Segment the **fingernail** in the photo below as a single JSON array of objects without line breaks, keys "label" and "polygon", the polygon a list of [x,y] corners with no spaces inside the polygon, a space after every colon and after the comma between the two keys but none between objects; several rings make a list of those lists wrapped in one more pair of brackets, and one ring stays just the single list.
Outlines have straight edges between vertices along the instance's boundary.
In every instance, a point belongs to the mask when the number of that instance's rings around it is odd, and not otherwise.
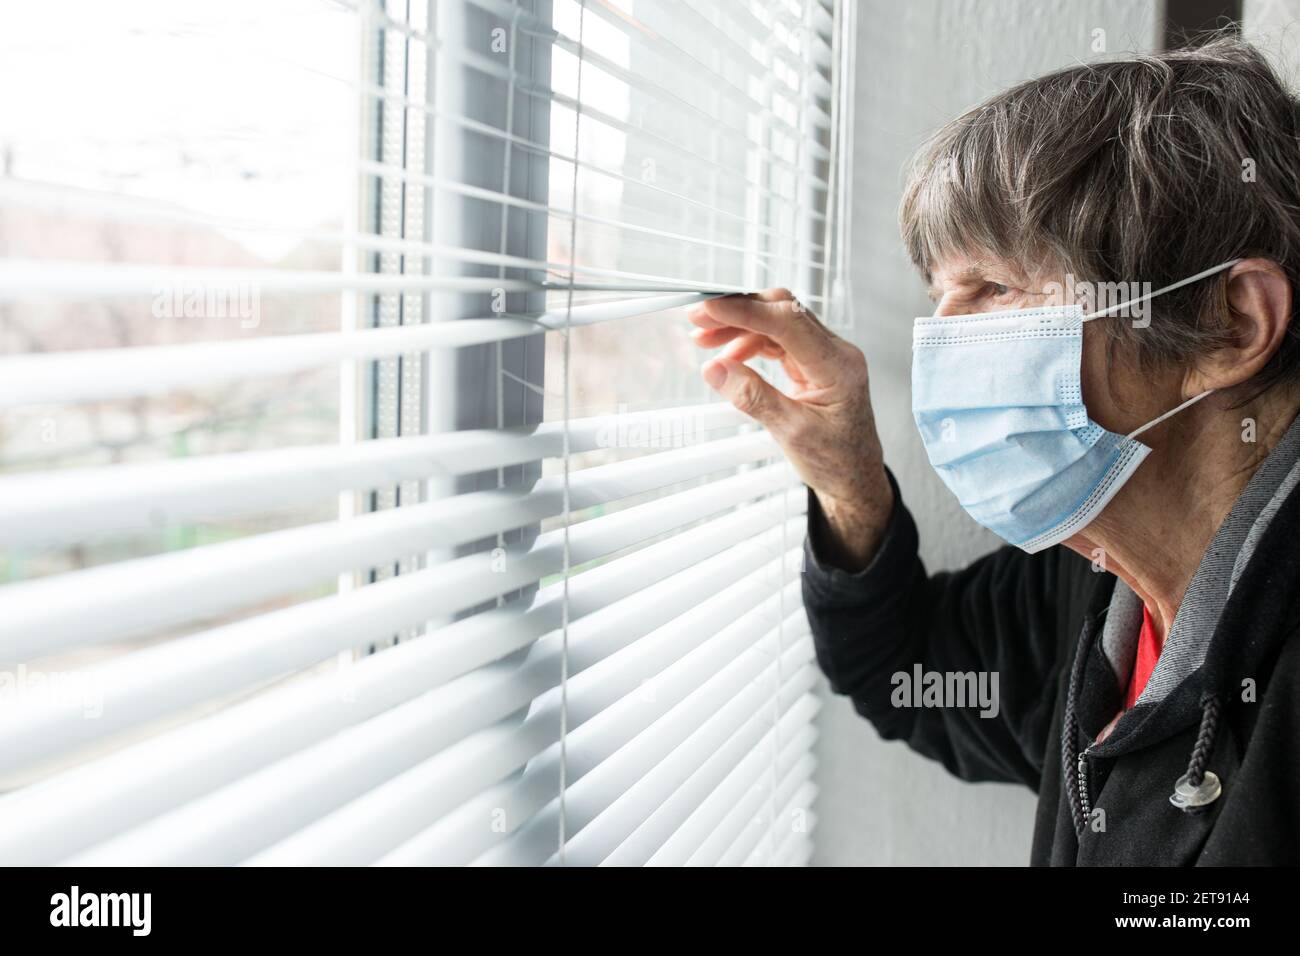
[{"label": "fingernail", "polygon": [[706,383],[712,388],[716,390],[721,388],[727,379],[727,370],[725,366],[715,361],[712,361],[705,364],[702,368],[702,375]]}]

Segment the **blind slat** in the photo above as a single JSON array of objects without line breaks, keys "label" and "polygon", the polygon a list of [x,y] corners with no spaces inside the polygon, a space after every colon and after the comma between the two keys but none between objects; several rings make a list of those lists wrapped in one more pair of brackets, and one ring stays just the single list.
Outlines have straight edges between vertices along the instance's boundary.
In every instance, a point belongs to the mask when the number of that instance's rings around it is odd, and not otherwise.
[{"label": "blind slat", "polygon": [[[624,220],[561,208],[511,196],[493,189],[455,182],[381,163],[363,161],[358,165],[362,171],[380,177],[418,184],[462,196],[551,216],[568,221],[587,222],[662,238],[670,238],[673,233],[628,222]],[[744,215],[671,189],[582,161],[570,160],[574,165],[625,185],[640,187],[694,207],[701,212],[727,219],[736,228],[744,228],[776,240],[788,241],[790,236],[775,226],[754,220]],[[510,144],[541,156],[563,160],[565,156],[554,154],[549,148],[539,147],[516,136],[504,137]],[[811,239],[803,245],[810,250],[824,249],[823,243]],[[813,220],[824,220],[824,214],[813,212],[804,213],[800,213]],[[725,248],[727,244],[719,242],[714,248]]]},{"label": "blind slat", "polygon": [[[185,707],[311,666],[345,649],[387,637],[421,621],[463,610],[564,569],[564,529],[539,538],[529,550],[506,549],[506,555],[478,554],[330,597],[309,601],[129,654],[83,671],[83,680],[96,690],[102,713],[95,721],[84,720],[82,700],[54,697],[31,706],[7,705],[10,715],[0,722],[0,770],[100,738]],[[634,507],[573,527],[567,536],[568,551],[575,566],[633,545],[734,505],[733,490],[719,483]],[[802,495],[792,494],[750,504],[739,511],[769,524],[797,512]],[[18,661],[41,654],[40,636],[20,632],[7,642],[4,651]],[[99,635],[84,631],[72,636],[92,643]]]},{"label": "blind slat", "polygon": [[[665,747],[682,743],[693,731],[721,712],[731,721],[742,708],[724,709],[740,694],[751,710],[759,698],[771,706],[772,693],[749,696],[748,689],[779,669],[771,654],[758,653],[752,646],[722,670],[697,683],[682,700],[667,708],[638,700],[639,706],[601,714],[605,720],[570,734],[566,742],[566,780],[571,781],[565,796],[566,833],[578,832],[589,820],[591,806],[574,805],[586,794],[596,793],[593,804],[603,795],[612,801],[653,767]],[[476,861],[482,865],[540,866],[551,860],[556,847],[560,802],[555,796],[521,828]],[[812,675],[789,665],[784,672],[791,674],[782,685],[782,710],[803,692]],[[806,660],[812,649],[805,643],[788,649],[783,657],[792,665]],[[655,717],[654,733],[640,736]],[[641,761],[628,758],[640,750],[645,754]],[[770,644],[756,634],[758,646]],[[586,774],[598,771],[596,775],[584,781]]]},{"label": "blind slat", "polygon": [[[745,61],[754,69],[764,73],[772,68],[772,63],[761,59],[753,54],[752,49],[738,42],[733,35],[717,25],[693,5],[685,5],[685,12],[692,14],[692,22],[703,25],[734,56]],[[635,37],[641,37],[666,43],[671,43],[646,24],[619,11],[592,4],[586,10],[610,25]],[[525,11],[519,13],[518,8],[500,0],[471,0],[474,4],[504,19],[514,20],[517,15],[519,22],[547,37],[555,33],[548,25]],[[783,51],[771,44],[771,34],[759,33],[757,37],[767,50],[792,65],[798,75],[804,76],[816,72],[812,67],[802,62],[787,50]],[[663,2],[645,3],[639,10],[647,7],[663,15],[665,11]],[[700,68],[711,75],[713,71],[703,64],[699,64]],[[674,15],[684,5],[680,5],[669,13]],[[714,4],[713,8],[720,11],[728,9]]]},{"label": "blind slat", "polygon": [[[564,529],[539,537],[529,549],[507,549],[505,554],[477,554],[338,595],[318,599],[181,638],[85,669],[81,680],[94,689],[103,713],[96,721],[85,721],[81,699],[60,697],[0,706],[0,772],[36,759],[39,754],[56,753],[190,705],[305,667],[369,640],[379,640],[423,620],[465,609],[538,580],[564,568]],[[734,505],[743,475],[585,522],[569,530],[567,545],[574,565],[612,553]],[[53,650],[102,641],[102,632],[84,630],[68,632],[59,646],[27,630],[14,631],[0,648],[0,657],[21,661]],[[728,525],[757,529],[801,512],[803,495],[793,492],[738,508]]]},{"label": "blind slat", "polygon": [[[392,850],[393,855],[402,851],[402,840],[410,836],[427,817],[428,803],[455,809],[455,799],[471,789],[462,777],[450,783],[450,773],[455,765],[438,762],[420,767],[359,799],[337,814],[303,830],[249,860],[249,864],[272,866],[297,865],[358,865],[380,862],[384,865],[395,865],[391,853],[377,859],[375,850]],[[549,782],[551,794],[559,780],[553,760],[543,758],[542,771],[530,769],[527,773],[539,774]],[[535,797],[545,798],[546,788],[531,780],[521,786]],[[545,731],[526,743],[523,749],[533,751],[539,741],[549,740]],[[791,681],[792,686],[811,682],[811,671],[807,670]],[[463,763],[480,771],[484,762],[475,756]],[[545,729],[553,740],[557,727],[553,717]],[[738,712],[746,702],[740,698],[730,709]],[[441,865],[442,861],[436,854],[426,856],[430,862]],[[491,824],[491,812],[481,817],[480,823]],[[514,811],[498,804],[492,809]]]},{"label": "blind slat", "polygon": [[73,469],[37,474],[0,477],[0,522],[9,545],[58,543],[155,528],[162,519],[174,523],[267,511],[322,500],[343,491],[383,487],[414,479],[474,473],[561,456],[566,448],[573,454],[604,448],[670,447],[698,440],[717,430],[746,424],[750,420],[727,404],[717,403],[571,419],[567,424],[547,423],[530,429],[472,430],[332,445],[233,453],[200,458]]},{"label": "blind slat", "polygon": [[570,326],[580,326],[640,316],[700,302],[720,294],[688,292],[669,295],[651,295],[604,303],[574,306],[572,311],[551,311],[532,317],[481,318],[335,333],[308,334],[166,346],[148,346],[47,353],[0,359],[0,407],[35,404],[88,402],[198,388],[232,380],[282,375],[309,370],[345,360],[372,359],[419,351],[459,348],[545,333]]},{"label": "blind slat", "polygon": [[[575,40],[545,25],[532,27],[532,35],[598,66],[605,72],[633,89],[650,95],[664,103],[681,111],[682,116],[698,116],[700,121],[721,126],[743,141],[752,142],[746,129],[728,122],[728,117],[710,114],[694,103],[681,97],[653,78],[635,74],[587,47],[580,49]],[[531,85],[528,78],[514,75],[508,67],[484,55],[467,51],[441,41],[435,36],[388,16],[381,11],[370,9],[367,15],[374,21],[457,62],[497,79],[512,81],[523,92],[531,90],[540,97],[551,98],[552,90],[548,87]],[[756,112],[768,122],[796,136],[803,132],[783,118],[774,114],[770,107],[741,90],[730,91],[725,83],[716,88],[725,92],[747,112]],[[689,69],[694,58],[677,55],[678,65]],[[720,76],[716,72],[705,70],[704,74],[716,83]],[[640,32],[630,31],[629,37],[640,38]],[[530,32],[525,25],[521,32]]]},{"label": "blind slat", "polygon": [[559,291],[662,294],[712,292],[718,294],[749,291],[739,286],[718,289],[718,283],[697,283],[678,278],[674,284],[570,282],[564,279],[548,282],[511,278],[317,271],[297,271],[273,268],[239,269],[211,267],[179,267],[160,264],[16,259],[0,259],[0,303],[28,297],[55,300],[99,300],[124,297],[155,298],[161,290],[183,290],[196,287],[239,294],[325,294],[347,292],[408,293],[440,291],[474,293]]},{"label": "blind slat", "polygon": [[[753,820],[763,801],[768,800],[775,772],[777,781],[802,761],[807,761],[809,765],[804,775],[811,773],[812,747],[817,735],[811,719],[799,726],[779,727],[769,732],[762,745],[747,754],[727,777],[654,851],[644,864],[656,866],[714,865],[725,850]],[[820,701],[813,695],[814,714],[820,707]],[[773,751],[778,745],[780,749],[773,766]],[[791,718],[782,717],[783,723]]]},{"label": "blind slat", "polygon": [[[740,512],[579,575],[565,588],[560,584],[538,594],[531,606],[509,605],[452,624],[437,632],[434,640],[405,643],[352,665],[343,674],[311,678],[131,747],[36,786],[0,798],[0,853],[19,864],[49,863],[219,787],[325,737],[333,731],[379,713],[523,647],[562,624],[565,599],[569,618],[580,628],[584,617],[606,611],[606,621],[592,625],[620,628],[628,641],[692,608],[697,615],[739,613],[729,602],[713,609],[704,598],[732,586],[770,561],[784,541],[798,540],[802,518],[774,527],[756,523],[754,513]],[[419,737],[425,746],[438,747],[437,722]],[[752,582],[739,589],[747,605],[753,605]],[[188,841],[202,838],[204,827],[190,827]],[[266,735],[266,726],[282,727],[279,734]],[[762,575],[756,586],[767,587]]]},{"label": "blind slat", "polygon": [[[460,127],[469,132],[503,142],[537,156],[560,161],[624,183],[701,205],[705,202],[628,175],[622,171],[457,113],[438,109],[420,100],[377,87],[362,85],[359,92],[388,104],[393,104]],[[752,178],[742,169],[732,169],[729,174],[734,185],[759,194],[814,220],[822,218],[817,211],[806,209],[797,192],[784,188],[782,182],[803,180],[812,187],[825,190],[829,183],[817,172],[818,164],[829,161],[823,148],[792,159],[776,156],[772,148],[747,141],[741,143],[728,140],[761,159],[772,158],[784,174],[780,180],[774,178],[765,183]],[[719,161],[687,146],[622,119],[585,102],[580,104],[566,94],[551,94],[551,104],[568,109],[621,134],[654,143],[691,163],[690,171],[696,175],[711,169],[726,169]],[[815,139],[828,133],[830,126],[817,121],[804,131],[804,138]],[[547,207],[553,215],[586,221],[587,216],[577,215],[570,209]],[[440,182],[442,188],[457,192],[475,187],[446,180]],[[377,171],[373,161],[359,164],[360,171]],[[522,91],[538,95],[537,88],[525,84]],[[709,207],[712,211],[723,212],[722,207]],[[383,167],[399,171],[401,167]]]},{"label": "blind slat", "polygon": [[[779,669],[775,668],[753,687],[754,699],[733,701],[734,715],[722,708],[654,766],[652,770],[616,795],[602,788],[594,796],[600,807],[593,819],[566,842],[565,865],[593,866],[641,863],[685,814],[691,812],[742,755],[760,744],[764,733],[774,725],[773,706],[752,706],[761,697],[769,700],[778,694]],[[801,665],[789,679],[792,694],[798,687],[802,695],[791,706],[810,701],[806,694],[815,684],[815,668]],[[805,664],[813,659],[811,643],[804,643]]]},{"label": "blind slat", "polygon": [[[782,842],[772,854],[768,865],[778,867],[787,867],[802,866],[810,856],[812,844],[808,836],[795,830],[785,835]],[[808,828],[810,832],[816,825],[817,818],[814,812],[808,811],[804,818],[804,823]]]},{"label": "blind slat", "polygon": [[[38,161],[48,144],[19,142],[20,178],[3,177],[0,196],[18,228],[41,230],[22,258],[0,256],[0,301],[25,352],[0,357],[0,408],[19,408],[17,449],[0,477],[0,526],[18,579],[0,587],[0,663],[77,679],[65,692],[0,694],[0,859],[17,864],[802,864],[811,859],[815,653],[800,600],[807,495],[779,446],[728,403],[568,419],[578,393],[583,405],[615,403],[570,362],[570,330],[684,307],[712,297],[786,284],[821,312],[847,260],[844,214],[850,82],[842,0],[638,1],[635,7],[562,1],[439,0],[434,8],[336,0],[330,27],[354,32],[353,67],[317,70],[334,116],[357,124],[346,150],[305,152],[291,181],[265,145],[294,138],[209,125],[194,157],[238,187],[204,196],[153,164],[129,182],[78,150],[68,163]],[[188,443],[196,415],[250,381],[265,391],[282,376],[313,403],[338,378],[338,443],[258,449],[280,430]],[[612,354],[614,395],[661,402],[670,384],[685,390],[675,368],[645,377],[636,350]],[[137,330],[143,300],[152,317],[232,321],[217,342]],[[84,447],[33,441],[31,422],[87,415]],[[284,335],[307,310],[339,310],[338,329]],[[125,415],[140,421],[139,447],[117,449],[100,438]],[[214,543],[188,547],[170,530],[216,522]],[[109,235],[105,248],[43,240],[74,223],[79,235]],[[490,51],[480,27],[501,22],[508,30],[508,57]],[[239,448],[182,460],[118,461],[157,452]],[[76,338],[76,322],[106,328],[120,347]],[[311,210],[293,207],[319,172],[339,188],[316,188]],[[201,20],[158,41],[176,43],[205,33]],[[677,360],[654,328],[641,348]],[[265,84],[295,107],[293,85]],[[298,405],[265,405],[297,423]],[[236,139],[226,158],[197,154]]]},{"label": "blind slat", "polygon": [[765,768],[764,776],[727,815],[722,824],[691,850],[684,866],[709,867],[723,866],[732,848],[743,842],[750,841],[749,845],[757,845],[771,825],[774,811],[773,786],[779,800],[783,802],[813,775],[817,761],[810,747],[799,753],[783,753],[774,786],[770,767]]},{"label": "blind slat", "polygon": [[[293,835],[255,858],[258,865],[357,864],[373,862],[382,852],[394,848],[417,832],[434,804],[447,813],[531,760],[525,775],[554,771],[555,749],[535,761],[537,754],[558,739],[562,714],[558,698],[552,693],[521,722],[507,721],[509,743],[504,747],[492,730],[487,738],[474,742],[497,757],[513,749],[513,759],[497,764],[475,757],[462,761],[463,754],[444,753],[374,789],[336,813]],[[567,733],[577,739],[584,725],[605,716],[628,696],[634,696],[655,670],[639,661],[626,670],[612,673],[602,667],[601,680],[571,678],[568,689]],[[664,707],[664,701],[653,701],[649,706],[656,710]],[[570,779],[577,770],[570,762],[566,776]],[[675,699],[670,689],[665,692],[666,699]],[[622,690],[624,698],[609,700]],[[745,616],[761,620],[758,613]]]},{"label": "blind slat", "polygon": [[760,825],[745,829],[718,861],[718,865],[724,867],[740,866],[753,861],[756,855],[762,852],[776,829],[782,827],[785,820],[791,819],[791,810],[809,808],[817,796],[817,786],[810,780],[797,776],[792,772],[781,782],[777,792],[777,815],[773,817],[771,803],[765,805],[759,812]]},{"label": "blind slat", "polygon": [[[84,633],[94,631],[94,643],[121,641],[194,620],[200,621],[327,580],[345,571],[378,566],[410,554],[465,544],[562,514],[566,504],[563,475],[540,480],[531,490],[493,489],[360,516],[345,522],[333,521],[79,571],[0,588],[0,600],[7,612],[0,620],[0,661],[53,653],[84,642]],[[776,446],[767,435],[750,434],[575,472],[568,483],[568,507],[578,511],[777,455]],[[774,491],[791,483],[785,466],[772,466],[724,480],[736,504]]]},{"label": "blind slat", "polygon": [[[306,243],[327,244],[381,252],[393,252],[421,259],[443,260],[566,273],[573,269],[580,275],[630,279],[641,278],[671,285],[676,276],[655,276],[581,263],[562,263],[364,232],[349,232],[281,226],[270,222],[214,215],[191,208],[151,201],[140,197],[10,177],[0,178],[0,205],[45,213],[102,218],[117,222],[183,225],[261,237],[281,237]],[[507,194],[437,178],[437,188],[494,203],[513,205],[548,216],[582,221],[677,242],[688,242],[706,248],[735,252],[792,266],[821,267],[815,258],[795,256],[776,249],[752,249],[740,243],[719,238],[655,228],[615,218],[576,213],[569,208],[530,202]],[[408,171],[399,166],[360,160],[357,171],[362,175],[403,177]],[[732,180],[786,204],[798,204],[798,199],[745,180]],[[705,211],[737,217],[738,226],[761,227],[762,221],[710,206]],[[684,150],[683,155],[713,164],[709,159]],[[717,168],[735,175],[719,162]],[[805,245],[817,250],[818,243]]]},{"label": "blind slat", "polygon": [[[85,859],[164,863],[178,859],[200,859],[215,863],[233,863],[350,800],[358,801],[338,812],[350,826],[322,824],[311,831],[310,854],[361,853],[383,844],[379,827],[390,834],[412,818],[395,812],[393,795],[415,794],[410,811],[424,816],[455,807],[459,799],[516,768],[557,738],[560,718],[555,701],[523,720],[511,712],[560,682],[558,640],[546,659],[504,666],[496,673],[476,671],[434,695],[427,694],[217,792],[101,849]],[[575,634],[575,647],[591,643],[591,637]],[[736,591],[753,601],[753,586]],[[572,663],[578,673],[588,666],[579,658]],[[370,821],[370,827],[356,825],[357,818]],[[603,681],[597,692],[610,693]],[[589,631],[601,625],[593,618]],[[635,640],[636,629],[626,639]]]}]

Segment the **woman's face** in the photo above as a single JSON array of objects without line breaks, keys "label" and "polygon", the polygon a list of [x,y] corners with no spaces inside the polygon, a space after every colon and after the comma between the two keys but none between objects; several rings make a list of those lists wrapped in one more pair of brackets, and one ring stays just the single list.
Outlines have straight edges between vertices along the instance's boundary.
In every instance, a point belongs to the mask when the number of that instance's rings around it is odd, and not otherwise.
[{"label": "woman's face", "polygon": [[[1135,321],[1127,317],[1104,317],[1084,323],[1081,378],[1085,405],[1092,419],[1107,430],[1121,434],[1128,433],[1182,402],[1182,375],[1176,372],[1154,375],[1142,371],[1120,346],[1111,347],[1104,323]],[[938,317],[1067,305],[1071,303],[1066,276],[1046,269],[1032,276],[1007,263],[989,259],[954,256],[937,263],[931,272],[930,298],[936,305],[934,315]]]}]

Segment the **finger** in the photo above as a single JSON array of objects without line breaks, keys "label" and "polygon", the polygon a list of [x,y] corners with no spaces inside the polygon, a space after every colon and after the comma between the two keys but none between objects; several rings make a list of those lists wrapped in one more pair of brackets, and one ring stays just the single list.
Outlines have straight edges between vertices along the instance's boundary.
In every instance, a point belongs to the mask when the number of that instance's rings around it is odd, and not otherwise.
[{"label": "finger", "polygon": [[722,352],[720,356],[741,363],[760,355],[769,358],[781,358],[784,354],[782,349],[765,336],[754,333],[744,333],[737,338]]},{"label": "finger", "polygon": [[688,320],[704,329],[714,329],[726,326],[710,315],[709,308],[710,301],[717,301],[721,298],[750,298],[758,301],[769,302],[794,301],[794,296],[786,288],[774,288],[751,294],[735,294],[703,301],[690,308],[687,313]]},{"label": "finger", "polygon": [[774,303],[795,301],[793,294],[783,288],[774,288],[750,294],[734,294],[727,296],[720,296],[700,302],[688,309],[687,316],[691,322],[703,328],[717,328],[722,324],[710,315],[710,303],[728,299],[738,299]]},{"label": "finger", "polygon": [[695,344],[703,348],[718,348],[737,338],[751,334],[742,329],[731,327],[719,327],[708,329],[698,328],[691,331],[691,337]]},{"label": "finger", "polygon": [[686,313],[688,320],[700,329],[709,330],[725,328],[726,326],[712,317],[708,309],[708,301],[694,307]]},{"label": "finger", "polygon": [[765,336],[737,328],[723,328],[714,330],[694,330],[691,334],[692,339],[696,345],[702,348],[720,348],[743,338],[746,342],[757,343],[759,348],[748,351],[750,356],[761,353],[774,359],[785,354],[781,348]]},{"label": "finger", "polygon": [[834,375],[836,358],[836,339],[813,316],[790,298],[772,298],[767,300],[746,296],[732,296],[712,300],[703,304],[713,322],[763,334],[783,349],[814,378]]},{"label": "finger", "polygon": [[810,383],[796,363],[790,360],[788,356],[784,355],[781,358],[782,365],[787,375],[800,392],[808,388]]},{"label": "finger", "polygon": [[783,426],[798,412],[798,406],[749,367],[726,358],[714,358],[702,366],[702,374],[706,382],[739,410],[766,427],[775,434],[783,430]]}]

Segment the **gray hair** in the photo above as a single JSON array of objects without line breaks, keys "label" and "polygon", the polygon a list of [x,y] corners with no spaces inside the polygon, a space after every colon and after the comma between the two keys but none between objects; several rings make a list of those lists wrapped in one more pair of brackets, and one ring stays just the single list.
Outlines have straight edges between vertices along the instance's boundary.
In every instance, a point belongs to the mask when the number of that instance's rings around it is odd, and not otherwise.
[{"label": "gray hair", "polygon": [[[1199,47],[1069,67],[1002,92],[940,129],[915,158],[900,209],[901,233],[913,262],[927,277],[936,261],[953,254],[997,257],[1032,275],[1047,268],[1091,282],[1148,282],[1156,289],[1235,257],[1264,257],[1279,264],[1295,289],[1300,289],[1300,106],[1259,51],[1238,37],[1220,36]],[[1143,369],[1182,366],[1226,341],[1226,277],[1221,274],[1157,297],[1151,305],[1151,327],[1140,331],[1124,320],[1101,323]],[[1280,380],[1300,380],[1300,331],[1293,320],[1284,343],[1254,384],[1261,392]]]}]

